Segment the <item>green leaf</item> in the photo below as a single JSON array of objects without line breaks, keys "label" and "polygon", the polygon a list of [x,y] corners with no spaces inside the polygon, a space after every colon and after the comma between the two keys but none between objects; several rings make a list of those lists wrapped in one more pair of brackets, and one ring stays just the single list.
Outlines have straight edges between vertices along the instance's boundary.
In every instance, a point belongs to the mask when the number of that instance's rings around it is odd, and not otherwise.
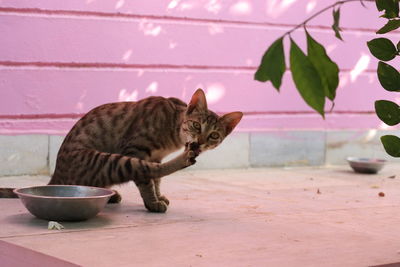
[{"label": "green leaf", "polygon": [[381,11],[385,11],[384,15],[380,16],[390,19],[391,18],[395,18],[399,16],[399,1],[397,0],[375,0],[376,5],[378,10]]},{"label": "green leaf", "polygon": [[396,46],[398,51],[400,51],[400,40],[397,44],[397,46]]},{"label": "green leaf", "polygon": [[380,119],[382,121],[386,124],[392,126],[397,125],[400,121],[400,111],[399,106],[395,103],[390,101],[384,100],[379,100],[375,102],[375,110],[377,115]]},{"label": "green leaf", "polygon": [[388,154],[394,157],[400,157],[400,138],[396,137],[398,136],[390,135],[386,135],[381,137],[381,141],[385,149]]},{"label": "green leaf", "polygon": [[393,91],[400,92],[400,75],[398,71],[390,65],[380,61],[378,65],[378,67],[377,72],[379,81],[383,88],[387,90],[388,91]]},{"label": "green leaf", "polygon": [[369,49],[372,54],[373,55],[380,60],[387,61],[391,60],[396,56],[397,52],[396,48],[392,42],[389,39],[385,38],[377,38],[367,42],[367,44]]},{"label": "green leaf", "polygon": [[332,26],[333,31],[334,29],[335,35],[338,39],[343,40],[339,32],[343,30],[339,27],[340,13],[340,6],[337,10],[333,9],[333,16],[334,22]]},{"label": "green leaf", "polygon": [[385,26],[384,26],[375,33],[379,34],[383,34],[394,30],[400,27],[400,20],[389,20]]},{"label": "green leaf", "polygon": [[253,79],[263,82],[270,80],[275,88],[279,91],[280,85],[281,87],[282,77],[286,69],[284,54],[283,43],[283,36],[274,42],[267,50],[264,54],[261,63],[256,72]]},{"label": "green leaf", "polygon": [[308,52],[307,50],[308,57],[316,69],[319,74],[324,90],[326,96],[332,101],[335,99],[336,94],[336,90],[338,86],[339,82],[339,69],[336,63],[331,60],[327,54],[325,48],[311,37],[311,36],[306,30],[307,42],[307,46]]},{"label": "green leaf", "polygon": [[290,57],[290,66],[293,80],[300,94],[306,103],[324,117],[325,94],[323,88],[322,82],[318,72],[310,60],[291,38]]}]

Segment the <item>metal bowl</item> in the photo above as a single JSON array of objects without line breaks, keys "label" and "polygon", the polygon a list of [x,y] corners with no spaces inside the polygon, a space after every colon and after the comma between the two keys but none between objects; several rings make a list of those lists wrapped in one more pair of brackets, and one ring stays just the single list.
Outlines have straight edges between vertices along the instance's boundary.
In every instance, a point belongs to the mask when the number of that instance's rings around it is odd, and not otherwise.
[{"label": "metal bowl", "polygon": [[15,189],[14,191],[28,210],[31,213],[38,218],[53,221],[79,221],[86,220],[95,216],[103,209],[112,195],[115,194],[113,190],[95,187],[68,185],[46,185]]},{"label": "metal bowl", "polygon": [[381,170],[386,162],[387,161],[383,159],[367,158],[348,157],[347,160],[351,167],[355,172],[362,173],[368,173],[372,174],[376,173]]}]

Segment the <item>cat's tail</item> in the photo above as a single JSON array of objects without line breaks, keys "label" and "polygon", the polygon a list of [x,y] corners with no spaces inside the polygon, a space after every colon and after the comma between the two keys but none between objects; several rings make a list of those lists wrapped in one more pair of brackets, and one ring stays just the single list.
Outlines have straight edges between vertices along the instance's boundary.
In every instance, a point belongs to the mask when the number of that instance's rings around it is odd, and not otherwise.
[{"label": "cat's tail", "polygon": [[18,196],[12,191],[16,188],[0,188],[0,198],[18,198]]}]

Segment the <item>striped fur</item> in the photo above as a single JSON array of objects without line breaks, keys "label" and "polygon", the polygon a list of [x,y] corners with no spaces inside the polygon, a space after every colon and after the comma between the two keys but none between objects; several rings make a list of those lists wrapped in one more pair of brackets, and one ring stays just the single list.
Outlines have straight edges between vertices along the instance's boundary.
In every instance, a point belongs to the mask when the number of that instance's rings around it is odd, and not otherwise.
[{"label": "striped fur", "polygon": [[[235,112],[219,117],[207,108],[204,92],[200,88],[193,96],[189,105],[176,98],[151,97],[135,102],[123,102],[106,104],[95,108],[89,112],[77,122],[67,135],[58,153],[55,171],[49,184],[68,184],[107,187],[132,181],[137,185],[147,209],[156,212],[165,212],[170,201],[160,193],[160,178],[192,165],[200,152],[216,147],[233,129],[242,117],[242,113]],[[161,163],[162,159],[169,154],[181,148],[190,143],[179,156],[165,163]],[[9,191],[0,191],[0,197],[10,197]],[[118,202],[122,199],[117,193],[111,201]]]}]

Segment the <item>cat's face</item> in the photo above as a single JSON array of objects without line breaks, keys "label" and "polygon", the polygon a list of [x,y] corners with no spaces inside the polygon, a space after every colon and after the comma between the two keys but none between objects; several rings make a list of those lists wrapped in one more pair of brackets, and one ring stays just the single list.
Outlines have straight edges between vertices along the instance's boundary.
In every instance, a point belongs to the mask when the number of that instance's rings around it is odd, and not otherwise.
[{"label": "cat's face", "polygon": [[221,117],[208,109],[204,92],[199,88],[194,94],[188,106],[182,126],[181,126],[183,137],[186,143],[198,143],[200,147],[200,151],[203,151],[215,148],[223,141],[225,137],[231,133],[234,128],[240,121],[243,115],[241,112],[234,112],[226,114]]}]

